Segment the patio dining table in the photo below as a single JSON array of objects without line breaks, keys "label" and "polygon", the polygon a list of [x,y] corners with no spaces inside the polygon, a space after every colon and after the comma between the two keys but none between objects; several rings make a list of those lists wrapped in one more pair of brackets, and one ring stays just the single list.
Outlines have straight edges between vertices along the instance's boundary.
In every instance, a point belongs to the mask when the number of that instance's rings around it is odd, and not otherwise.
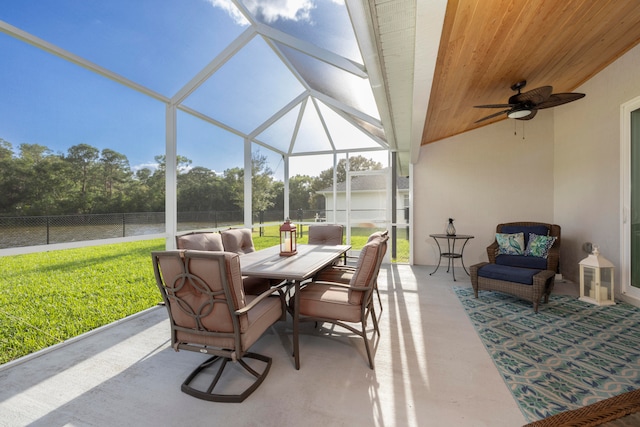
[{"label": "patio dining table", "polygon": [[299,292],[301,282],[311,278],[323,268],[331,264],[346,253],[352,247],[348,245],[297,245],[297,254],[290,256],[280,256],[280,245],[241,255],[240,260],[242,276],[255,276],[286,281],[289,289],[294,288],[293,319],[293,350],[296,370],[300,368],[299,349]]}]

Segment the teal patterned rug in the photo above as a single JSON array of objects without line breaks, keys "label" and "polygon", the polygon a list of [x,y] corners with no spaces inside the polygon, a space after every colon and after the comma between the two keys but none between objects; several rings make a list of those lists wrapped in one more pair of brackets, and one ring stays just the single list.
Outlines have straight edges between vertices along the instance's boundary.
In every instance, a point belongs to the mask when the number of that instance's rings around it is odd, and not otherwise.
[{"label": "teal patterned rug", "polygon": [[531,422],[565,411],[579,408],[622,393],[640,388],[640,309],[625,303],[619,303],[615,306],[601,307],[582,302],[575,297],[552,295],[548,304],[540,304],[538,314],[533,312],[532,304],[508,295],[495,292],[481,291],[478,299],[474,298],[473,289],[456,287],[455,291],[486,348],[527,420]]}]

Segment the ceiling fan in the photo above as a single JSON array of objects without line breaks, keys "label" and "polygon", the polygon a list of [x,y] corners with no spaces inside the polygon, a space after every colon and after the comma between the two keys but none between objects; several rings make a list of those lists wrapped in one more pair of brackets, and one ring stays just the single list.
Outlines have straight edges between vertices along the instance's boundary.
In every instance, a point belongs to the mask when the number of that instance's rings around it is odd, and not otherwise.
[{"label": "ceiling fan", "polygon": [[509,118],[523,120],[529,120],[536,116],[538,110],[557,106],[583,98],[586,94],[578,93],[560,93],[552,94],[553,89],[552,86],[544,86],[533,89],[523,93],[521,91],[526,85],[526,81],[521,81],[511,86],[511,89],[518,92],[510,97],[507,104],[499,104],[479,105],[474,108],[503,108],[503,110],[485,117],[476,121],[477,123],[506,113]]}]

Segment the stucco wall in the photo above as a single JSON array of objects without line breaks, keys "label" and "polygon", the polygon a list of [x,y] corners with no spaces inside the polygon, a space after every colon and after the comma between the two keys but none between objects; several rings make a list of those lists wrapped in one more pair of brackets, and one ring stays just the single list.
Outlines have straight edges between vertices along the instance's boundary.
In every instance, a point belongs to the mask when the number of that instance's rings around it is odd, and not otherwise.
[{"label": "stucco wall", "polygon": [[457,232],[476,235],[465,250],[465,265],[486,260],[485,248],[492,239],[495,223],[516,220],[536,220],[558,223],[562,228],[561,272],[568,280],[578,281],[578,261],[586,256],[581,245],[587,241],[598,244],[602,253],[616,265],[616,280],[620,277],[621,258],[620,245],[621,221],[620,152],[620,105],[640,95],[640,46],[637,46],[576,90],[587,94],[584,99],[549,110],[540,111],[537,118],[525,123],[525,140],[521,139],[521,122],[517,122],[518,136],[514,136],[514,121],[507,120],[421,147],[420,159],[414,168],[414,211],[416,217],[414,239],[414,263],[428,265],[437,263],[435,245],[428,237],[429,233],[443,232],[447,217],[455,217]]},{"label": "stucco wall", "polygon": [[554,217],[563,227],[563,238],[561,254],[562,271],[565,275],[577,281],[579,273],[578,262],[587,255],[582,250],[582,244],[587,241],[597,244],[602,254],[616,265],[616,278],[619,283],[621,263],[621,189],[620,166],[620,108],[622,104],[640,96],[640,46],[637,46],[576,90],[588,94],[583,100],[555,109],[555,176]]},{"label": "stucco wall", "polygon": [[553,144],[553,112],[541,110],[533,121],[522,121],[505,120],[453,137],[426,145],[421,148],[419,160],[414,169],[414,263],[422,265],[433,265],[437,263],[437,247],[428,234],[444,232],[448,218],[453,217],[458,234],[471,234],[476,237],[469,242],[465,250],[464,262],[468,266],[487,259],[486,248],[493,240],[496,225],[501,222],[522,221],[553,222],[554,151]]}]

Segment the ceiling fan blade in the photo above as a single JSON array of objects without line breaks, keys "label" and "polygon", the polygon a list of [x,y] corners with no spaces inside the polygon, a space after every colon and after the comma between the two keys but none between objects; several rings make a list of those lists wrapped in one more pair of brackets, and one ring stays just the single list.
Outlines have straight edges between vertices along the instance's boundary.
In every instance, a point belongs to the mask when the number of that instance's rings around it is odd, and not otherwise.
[{"label": "ceiling fan blade", "polygon": [[552,94],[549,99],[536,105],[536,109],[544,109],[553,107],[574,101],[583,98],[586,94],[578,93],[558,93],[556,94]]},{"label": "ceiling fan blade", "polygon": [[507,108],[515,106],[515,104],[489,104],[487,105],[479,105],[473,107],[475,108]]},{"label": "ceiling fan blade", "polygon": [[523,93],[519,93],[510,97],[508,102],[514,104],[529,102],[534,104],[538,104],[547,100],[552,94],[553,89],[552,86],[542,86]]},{"label": "ceiling fan blade", "polygon": [[515,120],[530,120],[535,117],[537,113],[537,109],[533,109],[530,114],[524,117],[518,118]]},{"label": "ceiling fan blade", "polygon": [[511,109],[504,110],[490,115],[476,121],[475,123],[477,123],[488,119],[493,118],[498,116],[509,112],[513,110],[510,108]]}]

